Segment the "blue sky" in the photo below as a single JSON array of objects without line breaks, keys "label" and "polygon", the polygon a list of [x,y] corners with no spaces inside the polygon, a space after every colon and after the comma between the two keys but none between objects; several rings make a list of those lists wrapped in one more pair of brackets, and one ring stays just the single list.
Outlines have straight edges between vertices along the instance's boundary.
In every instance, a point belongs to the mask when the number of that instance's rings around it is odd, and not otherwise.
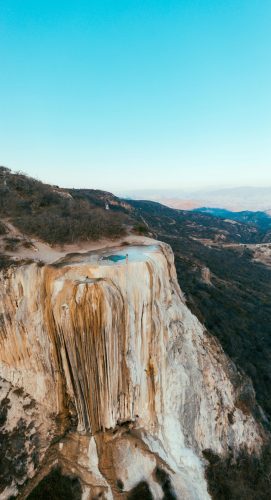
[{"label": "blue sky", "polygon": [[26,172],[42,180],[71,187],[91,187],[112,190],[151,188],[197,189],[205,186],[271,185],[271,0],[24,0],[1,0],[0,5],[0,164]]}]

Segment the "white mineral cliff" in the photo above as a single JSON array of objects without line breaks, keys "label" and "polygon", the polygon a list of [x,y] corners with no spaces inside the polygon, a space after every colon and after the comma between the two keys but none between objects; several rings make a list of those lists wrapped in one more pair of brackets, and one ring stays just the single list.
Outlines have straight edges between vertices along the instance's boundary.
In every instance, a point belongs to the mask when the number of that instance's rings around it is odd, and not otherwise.
[{"label": "white mineral cliff", "polygon": [[[243,448],[258,453],[263,443],[263,432],[247,408],[240,402],[241,378],[216,341],[207,334],[203,327],[187,307],[177,282],[172,251],[166,244],[149,246],[113,248],[94,253],[71,255],[52,265],[29,264],[2,272],[0,294],[0,377],[5,381],[0,385],[5,404],[5,413],[2,428],[12,441],[20,426],[24,425],[24,442],[27,458],[19,475],[0,482],[0,498],[5,499],[19,491],[23,499],[54,464],[59,463],[63,470],[80,478],[86,500],[101,494],[101,498],[129,498],[129,492],[139,483],[145,482],[154,499],[164,499],[164,476],[170,486],[171,498],[201,500],[209,498],[204,472],[203,450],[210,449],[221,456],[230,450],[236,453]],[[34,478],[23,487],[27,478]]]}]

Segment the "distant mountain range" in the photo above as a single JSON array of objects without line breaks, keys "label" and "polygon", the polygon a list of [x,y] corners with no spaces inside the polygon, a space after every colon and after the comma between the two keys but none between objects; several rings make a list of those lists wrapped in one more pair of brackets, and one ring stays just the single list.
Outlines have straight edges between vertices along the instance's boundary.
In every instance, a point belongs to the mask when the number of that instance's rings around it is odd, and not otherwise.
[{"label": "distant mountain range", "polygon": [[128,191],[117,194],[125,198],[142,200],[150,200],[157,201],[173,208],[185,210],[191,210],[202,207],[220,208],[232,211],[266,211],[271,213],[271,187],[237,187],[235,188],[230,188],[202,190],[189,192],[184,190],[148,190]]},{"label": "distant mountain range", "polygon": [[235,212],[224,209],[218,208],[214,208],[203,207],[192,210],[197,213],[207,214],[227,220],[235,221],[260,227],[261,229],[266,230],[271,228],[271,213],[260,211],[247,211]]}]

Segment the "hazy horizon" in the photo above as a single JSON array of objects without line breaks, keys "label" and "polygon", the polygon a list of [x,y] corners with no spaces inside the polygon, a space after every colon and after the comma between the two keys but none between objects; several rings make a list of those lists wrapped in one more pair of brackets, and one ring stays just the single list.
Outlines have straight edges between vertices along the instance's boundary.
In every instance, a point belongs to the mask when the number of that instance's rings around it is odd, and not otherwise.
[{"label": "hazy horizon", "polygon": [[178,189],[179,188],[171,188],[165,189],[161,188],[157,189],[149,189],[145,188],[141,189],[131,189],[117,191],[120,193],[136,193],[134,192],[142,193],[146,192],[151,193],[160,193],[167,194],[167,193],[171,194],[173,193],[182,195],[183,194],[199,193],[210,192],[219,192],[231,190],[233,191],[244,190],[271,190],[271,183],[267,186],[255,185],[252,186],[248,185],[218,185],[214,186],[210,185],[200,189],[195,187],[195,188],[191,187],[186,189],[182,188]]},{"label": "hazy horizon", "polygon": [[[203,207],[222,208],[234,211],[240,211],[244,210],[255,211],[267,211],[270,215],[271,209],[271,186],[226,186],[214,186],[209,188],[199,189],[180,189],[176,188],[172,189],[141,189],[115,190],[110,192],[121,198],[127,199],[156,201],[174,208],[188,210]],[[70,189],[75,186],[68,186],[64,181],[56,186],[65,189]],[[77,186],[83,189],[93,189],[93,185]],[[15,173],[30,175],[26,172],[18,171],[11,171]],[[36,179],[44,183],[51,184],[45,179]],[[106,191],[102,185],[99,189]]]},{"label": "hazy horizon", "polygon": [[267,211],[269,214],[271,210],[271,186],[260,187],[244,186],[238,186],[240,187],[226,188],[205,189],[199,190],[189,191],[174,189],[176,190],[136,190],[126,191],[115,193],[119,196],[128,199],[132,199],[156,201],[176,209],[181,209],[188,210],[205,207],[226,209],[232,211],[241,211],[245,210],[252,211]]},{"label": "hazy horizon", "polygon": [[118,196],[124,196],[135,193],[151,193],[155,194],[157,193],[173,195],[171,194],[188,196],[192,194],[221,191],[246,189],[247,190],[252,190],[256,189],[263,190],[271,190],[271,180],[270,184],[265,186],[256,184],[252,185],[246,184],[241,185],[227,184],[207,184],[200,187],[198,186],[186,186],[164,188],[160,187],[158,188],[152,187],[150,188],[146,187],[132,188],[129,186],[126,188],[120,188],[112,190],[105,188],[105,182],[100,185],[87,184],[86,181],[80,181],[80,180],[73,184],[68,183],[64,174],[59,183],[52,181],[52,177],[44,175],[34,175],[30,169],[12,168],[7,165],[1,164],[0,167],[8,168],[14,173],[20,173],[35,179],[46,184],[56,185],[61,188],[74,189],[72,188],[81,189],[95,189],[109,191]]}]

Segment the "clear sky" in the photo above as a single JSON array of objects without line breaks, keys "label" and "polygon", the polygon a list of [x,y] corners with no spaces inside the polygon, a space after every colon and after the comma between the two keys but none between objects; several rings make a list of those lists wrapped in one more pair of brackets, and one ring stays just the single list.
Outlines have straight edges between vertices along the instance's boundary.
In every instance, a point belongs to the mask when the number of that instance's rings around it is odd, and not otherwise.
[{"label": "clear sky", "polygon": [[271,0],[0,0],[0,164],[25,172],[42,180],[69,187],[91,187],[112,190],[147,188],[194,188],[229,185],[271,185]]}]

